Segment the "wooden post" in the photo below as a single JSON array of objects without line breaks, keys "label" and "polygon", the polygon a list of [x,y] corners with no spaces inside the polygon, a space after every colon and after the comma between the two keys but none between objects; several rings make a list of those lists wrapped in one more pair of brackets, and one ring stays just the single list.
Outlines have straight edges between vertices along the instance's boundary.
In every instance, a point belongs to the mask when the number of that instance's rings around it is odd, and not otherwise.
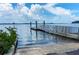
[{"label": "wooden post", "polygon": [[68,27],[68,35],[69,33],[69,25]]},{"label": "wooden post", "polygon": [[[46,30],[45,27],[45,20],[43,23],[43,29]],[[45,39],[45,33],[43,33],[43,39]]]},{"label": "wooden post", "polygon": [[32,29],[32,23],[30,21],[30,38],[31,36],[30,41],[32,41],[32,32],[31,27]]},{"label": "wooden post", "polygon": [[69,35],[71,32],[72,28],[70,26],[69,29]]},{"label": "wooden post", "polygon": [[[37,29],[36,31],[36,40],[38,40]],[[37,20],[36,22],[36,30],[37,28]]]},{"label": "wooden post", "polygon": [[52,31],[54,34],[54,24],[53,27],[53,31]]},{"label": "wooden post", "polygon": [[58,26],[56,26],[56,31],[58,34]]},{"label": "wooden post", "polygon": [[55,31],[57,34],[57,26],[55,26]]},{"label": "wooden post", "polygon": [[65,36],[67,32],[67,26],[65,26]]},{"label": "wooden post", "polygon": [[15,45],[13,55],[16,53],[17,48],[18,44],[18,40],[17,39],[15,43],[14,47]]},{"label": "wooden post", "polygon": [[66,33],[68,33],[68,25],[66,28]]},{"label": "wooden post", "polygon": [[54,26],[53,24],[52,31],[53,33],[54,31]]},{"label": "wooden post", "polygon": [[60,26],[58,26],[58,34],[60,31]]},{"label": "wooden post", "polygon": [[30,21],[30,32],[31,34],[32,23]]},{"label": "wooden post", "polygon": [[44,20],[43,25],[44,31],[45,29],[45,22]]},{"label": "wooden post", "polygon": [[60,29],[58,25],[57,30],[58,34],[60,30]]},{"label": "wooden post", "polygon": [[63,33],[65,33],[65,26],[63,26]]},{"label": "wooden post", "polygon": [[60,26],[60,34],[62,31],[62,26]]},{"label": "wooden post", "polygon": [[64,34],[66,34],[66,30],[64,25]]},{"label": "wooden post", "polygon": [[[18,44],[18,40],[17,39],[14,45],[14,49],[13,56],[16,52]],[[12,23],[14,28],[15,28],[15,23]]]},{"label": "wooden post", "polygon": [[78,28],[78,39],[79,37],[79,26]]},{"label": "wooden post", "polygon": [[64,30],[62,25],[61,28],[62,31],[61,31],[63,34],[63,30]]}]

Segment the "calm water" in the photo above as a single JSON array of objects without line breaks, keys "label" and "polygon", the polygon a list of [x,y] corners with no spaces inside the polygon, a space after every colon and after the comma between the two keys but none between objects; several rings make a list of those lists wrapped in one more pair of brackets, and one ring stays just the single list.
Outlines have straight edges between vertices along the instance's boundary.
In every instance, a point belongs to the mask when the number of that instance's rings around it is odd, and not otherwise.
[{"label": "calm water", "polygon": [[[48,44],[58,44],[67,43],[76,42],[78,41],[68,39],[66,38],[61,37],[53,35],[48,34],[43,32],[38,31],[37,34],[37,38],[36,35],[36,31],[33,31],[33,29],[30,33],[30,25],[29,24],[27,25],[28,24],[25,24],[21,25],[0,25],[0,29],[4,29],[4,32],[5,30],[6,32],[5,27],[10,27],[8,26],[15,27],[16,27],[18,35],[18,47],[22,48],[20,47],[26,47],[26,45],[30,45],[31,47],[31,45],[35,46],[39,45],[42,46]],[[78,27],[79,25],[79,24],[72,25],[70,24],[64,24],[64,26],[65,26]],[[73,28],[72,30],[71,28],[71,32],[78,32],[77,28]],[[55,24],[53,25],[58,25],[63,26],[62,24]],[[32,27],[35,27],[35,25],[32,25]],[[52,29],[52,24],[51,27]]]}]

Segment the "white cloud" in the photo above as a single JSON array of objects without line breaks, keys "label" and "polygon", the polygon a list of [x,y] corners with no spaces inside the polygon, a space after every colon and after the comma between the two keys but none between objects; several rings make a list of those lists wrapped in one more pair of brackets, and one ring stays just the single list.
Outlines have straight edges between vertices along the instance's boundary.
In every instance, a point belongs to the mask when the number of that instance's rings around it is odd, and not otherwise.
[{"label": "white cloud", "polygon": [[43,7],[47,8],[48,7],[54,6],[58,3],[49,3],[43,6]]},{"label": "white cloud", "polygon": [[[41,20],[39,21],[44,20],[45,20],[49,22],[50,21],[51,21],[55,20],[53,19],[58,20],[58,21],[56,21],[57,23],[59,20],[60,18],[60,21],[62,21],[66,22],[64,21],[68,22],[66,21],[70,22],[74,20],[75,20],[79,19],[79,17],[76,16],[72,14],[74,11],[60,7],[55,7],[53,6],[57,4],[55,3],[51,4],[47,4],[43,6],[42,6],[38,4],[32,4],[30,9],[26,8],[25,10],[24,6],[25,7],[24,5],[23,8],[27,13],[27,15],[33,18],[34,19]],[[55,16],[49,17],[43,17],[45,16],[41,14],[41,16],[39,13],[44,10],[40,10],[43,8],[52,14],[58,15],[54,17]],[[48,20],[49,18],[49,21]]]},{"label": "white cloud", "polygon": [[34,4],[36,5],[32,4],[30,9],[29,10],[28,14],[29,16],[33,16],[35,11],[37,11],[43,7],[38,4]]},{"label": "white cloud", "polygon": [[0,8],[4,10],[9,11],[13,9],[11,5],[12,4],[4,3],[0,3]]},{"label": "white cloud", "polygon": [[28,14],[29,13],[29,9],[25,6],[23,6],[18,10],[19,12],[19,14]]},{"label": "white cloud", "polygon": [[1,4],[0,5],[0,22],[25,22],[26,21],[22,15],[23,15],[23,14],[25,11],[24,12],[22,11],[23,12],[21,15],[18,11],[19,11],[20,10],[16,9],[19,10],[17,11],[15,10],[13,9],[11,4],[7,4],[3,3]]},{"label": "white cloud", "polygon": [[3,16],[10,16],[16,14],[16,13],[11,4],[7,3],[0,3],[0,14]]},{"label": "white cloud", "polygon": [[[53,22],[55,18],[56,20],[58,20],[58,21],[55,22],[58,22],[59,20],[60,19],[61,22],[62,20],[64,21],[65,20],[68,19],[66,22],[69,20],[69,21],[73,19],[71,17],[72,16],[72,11],[71,10],[65,9],[61,7],[54,7],[54,5],[56,5],[56,4],[46,4],[45,6],[42,6],[38,4],[35,4],[35,5],[31,5],[31,9],[29,10],[29,16],[32,16],[34,19],[37,19],[38,18],[38,19],[46,20],[47,22],[52,21]],[[54,17],[53,15],[52,17],[44,17],[44,15],[39,15],[39,13],[38,12],[43,11],[41,9],[43,8],[52,14],[58,15]],[[37,12],[36,14],[35,12]],[[63,16],[61,17],[61,16]],[[67,17],[67,18],[66,18]],[[69,19],[68,19],[69,18]],[[48,20],[49,19],[49,20]]]},{"label": "white cloud", "polygon": [[71,10],[68,10],[61,7],[54,7],[55,3],[54,5],[51,4],[50,6],[48,3],[48,5],[44,7],[44,9],[52,13],[53,14],[55,14],[59,16],[62,15],[71,15]]},{"label": "white cloud", "polygon": [[[39,20],[37,21],[42,20],[41,17],[42,16],[39,16],[38,12],[36,15],[36,12],[42,8],[43,7],[38,4],[32,4],[30,9],[28,11],[27,15],[31,17],[35,20]],[[40,12],[41,11],[39,11],[39,12]]]},{"label": "white cloud", "polygon": [[[63,20],[64,22],[66,21],[67,22],[67,21],[73,21],[73,20],[76,20],[79,19],[79,17],[77,17],[77,16],[72,14],[73,12],[72,10],[66,9],[61,7],[57,7],[53,5],[57,5],[54,2],[53,4],[46,4],[47,5],[42,6],[38,4],[32,4],[30,9],[27,7],[25,6],[25,4],[18,4],[16,10],[13,9],[11,4],[0,4],[0,19],[3,15],[5,18],[2,19],[10,19],[13,18],[13,20],[16,20],[17,19],[17,21],[22,21],[23,20],[23,21],[29,21],[25,19],[29,19],[30,18],[31,20],[34,20],[34,19],[39,21],[45,20],[46,21],[49,22],[49,21],[52,21],[53,22],[53,21],[59,22],[59,20],[62,22]],[[54,14],[58,16],[50,16],[50,17],[46,17],[46,16],[44,16],[44,14],[40,14],[41,11],[43,11],[43,13],[44,13],[44,10],[47,10],[49,13]],[[43,9],[44,9],[44,10]],[[64,20],[65,20],[65,21]]]},{"label": "white cloud", "polygon": [[32,4],[31,7],[31,11],[36,11],[34,10],[39,9],[43,7],[38,4]]}]

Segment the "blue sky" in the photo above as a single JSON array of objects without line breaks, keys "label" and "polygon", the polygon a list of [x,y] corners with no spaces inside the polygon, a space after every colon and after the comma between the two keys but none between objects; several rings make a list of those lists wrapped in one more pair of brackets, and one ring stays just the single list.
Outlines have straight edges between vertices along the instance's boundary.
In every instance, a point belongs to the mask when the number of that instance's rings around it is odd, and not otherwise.
[{"label": "blue sky", "polygon": [[[79,4],[79,3],[60,3],[54,6],[58,7],[62,7],[63,8],[72,10],[77,11],[79,10],[79,6],[78,8]],[[78,16],[79,16],[79,12],[75,12],[75,15]]]},{"label": "blue sky", "polygon": [[[54,6],[62,7],[68,9],[79,10],[78,5],[79,7],[79,3],[59,3]],[[34,4],[46,5],[48,3],[25,3],[25,5],[29,8],[31,8],[31,5]],[[15,7],[16,9],[17,3],[11,3],[14,9]]]},{"label": "blue sky", "polygon": [[62,7],[68,9],[70,9],[73,10],[71,9],[75,10],[79,10],[78,5],[79,7],[79,3],[59,3],[54,6],[57,6]]},{"label": "blue sky", "polygon": [[13,3],[7,4],[9,3],[5,4],[6,3],[2,4],[1,2],[0,7],[0,22],[7,22],[5,21],[10,22],[14,22],[12,21],[17,22],[25,22],[32,21],[36,21],[36,20],[40,22],[44,20],[47,22],[58,23],[71,23],[72,21],[79,20],[79,6],[78,8],[79,4],[79,3],[50,3],[52,4],[48,3],[22,3],[24,4],[17,3]]}]

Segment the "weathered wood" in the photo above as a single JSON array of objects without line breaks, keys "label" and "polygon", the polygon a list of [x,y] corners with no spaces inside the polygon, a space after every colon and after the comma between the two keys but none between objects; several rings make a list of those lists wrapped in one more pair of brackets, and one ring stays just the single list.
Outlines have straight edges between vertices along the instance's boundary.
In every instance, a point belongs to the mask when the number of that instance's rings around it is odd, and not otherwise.
[{"label": "weathered wood", "polygon": [[[44,20],[43,25],[44,31],[45,29],[45,22]],[[45,39],[45,33],[43,33],[43,39]]]},{"label": "weathered wood", "polygon": [[[37,41],[38,39],[38,35],[36,30],[36,39]],[[37,20],[36,22],[36,28],[37,30]]]},{"label": "weathered wood", "polygon": [[64,34],[64,33],[53,32],[49,32],[41,29],[37,29],[31,28],[32,30],[45,32],[46,33],[59,36],[65,37],[70,39],[74,39],[79,40],[78,35],[74,34],[70,34],[68,33]]},{"label": "weathered wood", "polygon": [[14,49],[13,56],[16,52],[18,44],[18,40],[16,40]]}]

